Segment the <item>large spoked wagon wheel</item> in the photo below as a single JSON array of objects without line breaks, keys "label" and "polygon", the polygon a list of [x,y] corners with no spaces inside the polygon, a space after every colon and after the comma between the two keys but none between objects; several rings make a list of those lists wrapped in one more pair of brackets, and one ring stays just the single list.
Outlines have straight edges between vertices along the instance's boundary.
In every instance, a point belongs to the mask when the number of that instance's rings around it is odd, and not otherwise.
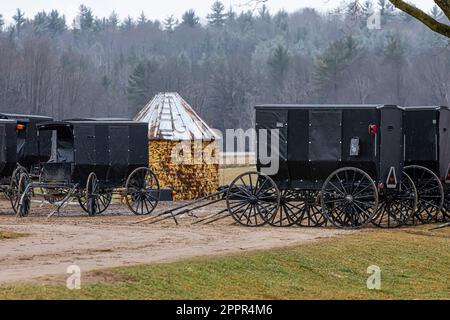
[{"label": "large spoked wagon wheel", "polygon": [[280,204],[279,209],[268,222],[271,225],[277,227],[289,227],[294,225],[298,220],[302,210],[302,203],[299,197],[298,191],[291,190],[281,190],[280,195]]},{"label": "large spoked wagon wheel", "polygon": [[378,192],[375,184],[372,178],[365,172],[357,168],[349,167],[339,169],[332,173],[326,180],[323,185],[321,192],[321,200],[322,212],[327,219],[335,226],[341,228],[360,228],[371,222],[378,209]]},{"label": "large spoked wagon wheel", "polygon": [[236,222],[244,226],[253,227],[263,226],[273,220],[279,209],[280,203],[280,193],[276,184],[270,177],[257,172],[249,172],[240,175],[232,182],[227,192],[226,199],[228,211]]},{"label": "large spoked wagon wheel", "polygon": [[387,194],[383,196],[380,206],[375,217],[373,218],[372,223],[377,226],[383,228],[395,228],[407,224],[417,210],[418,198],[417,190],[411,178],[405,173],[403,173],[400,183],[398,191]]},{"label": "large spoked wagon wheel", "polygon": [[95,173],[90,173],[87,180],[86,187],[86,188],[84,192],[86,199],[86,204],[87,210],[86,210],[89,215],[90,216],[94,216],[99,213],[100,208],[99,199],[100,195],[99,190],[99,184],[98,179]]},{"label": "large spoked wagon wheel", "polygon": [[11,179],[9,188],[5,195],[10,200],[11,204],[12,207],[15,213],[17,213],[18,205],[20,198],[19,184],[22,174],[28,174],[27,170],[21,166],[18,166],[13,172]]},{"label": "large spoked wagon wheel", "polygon": [[[98,210],[97,214],[100,214],[106,211],[111,203],[112,199],[112,191],[110,190],[103,190],[105,191],[100,190],[98,197],[98,201],[97,206]],[[81,207],[85,212],[89,214],[88,203],[88,198],[86,195],[85,189],[77,199]]]},{"label": "large spoked wagon wheel", "polygon": [[54,187],[49,188],[41,186],[48,182],[46,171],[42,169],[39,176],[40,191],[44,198],[44,200],[53,205],[64,200],[67,197],[68,193],[68,189],[66,188],[60,187],[62,188]]},{"label": "large spoked wagon wheel", "polygon": [[318,227],[326,225],[327,219],[322,213],[320,201],[320,191],[302,191],[301,196],[303,201],[301,207],[298,217],[297,224],[302,227]]},{"label": "large spoked wagon wheel", "polygon": [[156,176],[152,170],[148,168],[138,168],[131,173],[126,182],[125,189],[126,187],[126,202],[129,209],[136,215],[149,215],[154,211],[158,204],[160,196],[160,191],[159,182]]},{"label": "large spoked wagon wheel", "polygon": [[437,219],[438,216],[441,212],[444,202],[444,192],[442,184],[438,176],[434,172],[427,168],[420,166],[408,166],[403,169],[412,179],[417,189],[418,197],[418,204],[417,209],[413,217],[413,223],[417,221],[421,223],[429,223]]},{"label": "large spoked wagon wheel", "polygon": [[21,217],[25,217],[29,215],[31,206],[31,190],[28,190],[28,186],[30,182],[30,178],[28,174],[29,173],[22,173],[19,180],[18,187],[19,200],[18,200],[16,209],[15,210],[17,214]]}]

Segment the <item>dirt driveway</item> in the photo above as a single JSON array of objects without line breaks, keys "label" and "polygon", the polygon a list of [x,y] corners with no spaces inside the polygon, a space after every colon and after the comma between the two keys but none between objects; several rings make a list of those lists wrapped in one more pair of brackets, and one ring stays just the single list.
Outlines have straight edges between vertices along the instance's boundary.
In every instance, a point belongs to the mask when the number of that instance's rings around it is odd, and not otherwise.
[{"label": "dirt driveway", "polygon": [[[20,218],[0,213],[0,230],[12,231],[29,234],[29,236],[17,239],[0,241],[0,283],[31,281],[45,277],[60,276],[66,273],[66,268],[71,265],[79,265],[82,272],[110,267],[133,265],[145,263],[175,261],[180,259],[279,247],[309,242],[326,237],[331,237],[351,232],[331,229],[284,228],[280,229],[271,227],[257,228],[246,228],[234,225],[230,218],[208,225],[191,225],[195,218],[187,217],[180,220],[180,225],[176,226],[172,220],[156,224],[131,224],[139,219],[135,216],[124,214],[125,209],[118,205],[111,209],[112,215],[89,218],[76,209],[67,210],[63,216],[48,218],[43,214],[49,211],[44,208],[39,209],[42,215]],[[207,209],[202,212],[195,212],[199,215],[209,214],[211,209]]]}]

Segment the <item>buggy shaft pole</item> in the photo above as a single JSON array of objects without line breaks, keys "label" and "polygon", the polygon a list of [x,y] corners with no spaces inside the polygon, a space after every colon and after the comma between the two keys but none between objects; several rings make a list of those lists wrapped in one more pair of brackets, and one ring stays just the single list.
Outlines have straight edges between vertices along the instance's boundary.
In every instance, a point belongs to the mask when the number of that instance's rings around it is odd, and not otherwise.
[{"label": "buggy shaft pole", "polygon": [[450,222],[448,223],[446,223],[438,226],[431,229],[429,230],[435,230],[442,229],[448,227],[450,227]]},{"label": "buggy shaft pole", "polygon": [[227,211],[228,211],[228,209],[224,209],[216,213],[209,215],[206,217],[196,221],[191,224],[196,224],[201,223],[209,219],[217,216],[222,214]]},{"label": "buggy shaft pole", "polygon": [[220,191],[195,200],[189,203],[181,205],[177,207],[170,209],[158,214],[159,215],[149,217],[132,223],[133,224],[137,224],[151,220],[165,215],[170,214],[174,211],[176,211],[187,208],[188,207],[195,204],[223,194],[229,190],[227,189],[223,189],[225,190]]}]

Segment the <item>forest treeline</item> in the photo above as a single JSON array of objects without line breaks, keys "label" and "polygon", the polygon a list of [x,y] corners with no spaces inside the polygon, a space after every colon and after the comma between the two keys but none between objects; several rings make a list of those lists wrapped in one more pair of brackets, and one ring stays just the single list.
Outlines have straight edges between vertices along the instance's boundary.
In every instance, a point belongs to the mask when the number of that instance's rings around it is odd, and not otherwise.
[{"label": "forest treeline", "polygon": [[[41,12],[30,18],[19,8],[8,25],[0,14],[0,111],[51,115],[58,119],[73,117],[96,116],[131,117],[156,93],[162,91],[177,91],[215,128],[249,128],[253,121],[253,105],[260,103],[382,103],[408,105],[425,105],[450,104],[450,54],[448,39],[434,33],[410,17],[394,9],[387,1],[379,0],[343,6],[325,14],[312,9],[302,9],[295,13],[271,12],[264,6],[251,11],[238,12],[215,1],[207,17],[198,17],[194,10],[186,11],[182,17],[168,16],[160,20],[148,20],[143,12],[140,17],[120,17],[113,11],[109,17],[97,17],[90,8],[81,5],[77,18],[70,22],[57,11]],[[367,20],[375,9],[380,10],[380,29],[368,29]],[[446,19],[436,7],[430,12],[436,19]]]}]

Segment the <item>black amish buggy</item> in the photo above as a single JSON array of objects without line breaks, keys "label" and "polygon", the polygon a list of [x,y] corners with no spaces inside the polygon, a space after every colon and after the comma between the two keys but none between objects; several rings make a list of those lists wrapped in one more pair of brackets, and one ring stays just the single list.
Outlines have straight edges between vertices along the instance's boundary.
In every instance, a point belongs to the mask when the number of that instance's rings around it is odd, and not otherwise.
[{"label": "black amish buggy", "polygon": [[43,116],[15,114],[6,114],[2,113],[0,117],[0,189],[11,202],[12,207],[16,212],[18,203],[18,185],[21,174],[25,173],[32,178],[36,178],[40,169],[39,164],[43,161],[47,161],[50,156],[50,151],[49,136],[41,136],[41,140],[37,136],[37,124],[52,120],[52,118]]},{"label": "black amish buggy", "polygon": [[[262,105],[256,107],[256,125],[258,140],[257,172],[246,173],[236,178],[230,186],[227,193],[227,206],[234,219],[241,224],[249,226],[259,226],[268,223],[275,226],[322,226],[328,221],[337,227],[350,228],[359,228],[371,222],[382,227],[392,227],[404,224],[408,221],[416,210],[418,199],[414,183],[408,175],[403,172],[404,156],[402,123],[403,111],[398,106],[381,105]],[[265,174],[266,169],[271,166],[266,160],[261,158],[261,154],[266,154],[279,162],[278,172]],[[274,141],[278,141],[279,148],[270,149]]]},{"label": "black amish buggy", "polygon": [[450,108],[442,106],[418,106],[416,107],[403,107],[404,113],[405,170],[415,183],[418,193],[419,198],[418,209],[413,217],[418,222],[425,223],[449,218],[450,187]]},{"label": "black amish buggy", "polygon": [[29,214],[31,200],[33,196],[40,196],[49,202],[55,204],[57,211],[71,199],[76,198],[83,209],[90,215],[94,215],[104,212],[110,204],[115,191],[119,192],[125,199],[130,210],[137,215],[149,214],[155,209],[159,199],[159,185],[157,177],[148,167],[148,124],[124,120],[94,119],[85,120],[79,119],[59,122],[47,122],[38,126],[38,135],[51,133],[51,155],[49,160],[42,165],[42,170],[38,182],[25,182],[26,187],[20,198],[19,214],[25,216]]}]

